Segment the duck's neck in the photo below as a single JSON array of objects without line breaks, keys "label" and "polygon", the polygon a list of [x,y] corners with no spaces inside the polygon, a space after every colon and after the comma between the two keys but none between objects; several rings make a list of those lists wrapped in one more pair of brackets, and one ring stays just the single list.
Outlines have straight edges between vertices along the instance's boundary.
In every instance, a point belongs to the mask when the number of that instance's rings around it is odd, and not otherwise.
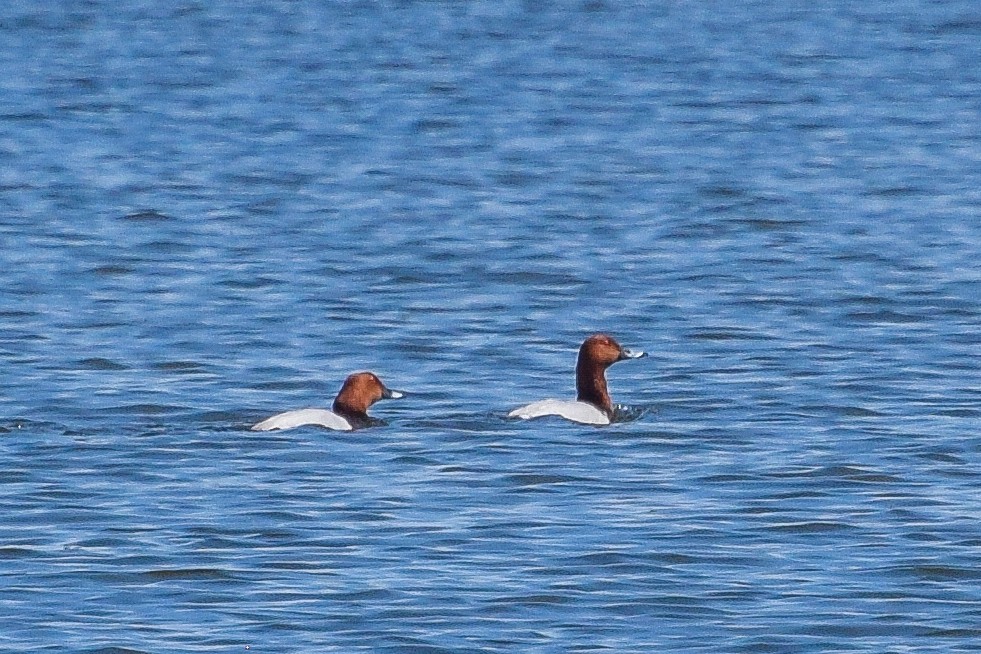
[{"label": "duck's neck", "polygon": [[336,398],[332,406],[332,411],[345,419],[350,423],[352,428],[357,429],[377,424],[377,420],[369,416],[364,410],[349,405]]},{"label": "duck's neck", "polygon": [[613,414],[613,406],[608,391],[604,368],[596,365],[585,364],[579,360],[576,370],[576,378],[577,400],[587,402],[595,406],[612,418]]}]

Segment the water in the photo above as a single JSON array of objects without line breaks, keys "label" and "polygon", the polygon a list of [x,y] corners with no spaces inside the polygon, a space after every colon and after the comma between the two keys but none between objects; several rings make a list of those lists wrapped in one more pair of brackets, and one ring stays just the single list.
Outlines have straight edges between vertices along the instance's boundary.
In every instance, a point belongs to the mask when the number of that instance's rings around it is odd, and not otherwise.
[{"label": "water", "polygon": [[[981,240],[981,17],[975,2],[791,3],[439,3],[7,2],[0,11],[0,498],[0,651],[153,652],[956,652],[981,651],[979,244]],[[646,412],[640,419],[599,429],[555,421],[507,421],[507,410],[538,398],[572,396],[575,351],[584,336],[601,329],[653,355],[609,370],[613,400]],[[390,426],[349,434],[312,429],[254,434],[247,426],[280,409],[328,405],[347,372],[368,368],[410,396],[373,407]]]}]

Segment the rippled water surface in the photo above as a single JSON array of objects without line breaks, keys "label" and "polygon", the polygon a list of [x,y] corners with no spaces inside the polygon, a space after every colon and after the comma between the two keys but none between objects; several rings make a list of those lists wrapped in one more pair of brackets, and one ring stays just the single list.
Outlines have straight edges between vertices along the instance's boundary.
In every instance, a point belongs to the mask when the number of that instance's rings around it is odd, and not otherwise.
[{"label": "rippled water surface", "polygon": [[[12,652],[687,652],[981,652],[981,130],[981,12],[973,0],[831,3],[405,2],[12,2],[0,6],[0,648]],[[508,409],[539,398],[572,396],[576,349],[585,335],[601,329],[652,355],[609,369],[613,398],[643,415],[605,428],[505,418]],[[258,434],[247,427],[280,409],[329,405],[346,373],[370,368],[408,397],[372,407],[389,426],[347,434],[315,428]]]}]

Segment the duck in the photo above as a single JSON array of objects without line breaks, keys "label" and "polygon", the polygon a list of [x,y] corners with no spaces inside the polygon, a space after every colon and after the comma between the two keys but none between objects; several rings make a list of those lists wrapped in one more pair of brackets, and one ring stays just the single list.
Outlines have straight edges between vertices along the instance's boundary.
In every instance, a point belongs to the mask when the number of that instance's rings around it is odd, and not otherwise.
[{"label": "duck", "polygon": [[354,372],[347,377],[333,402],[331,411],[313,408],[294,410],[274,415],[252,426],[252,431],[264,431],[288,429],[303,426],[317,426],[340,431],[348,431],[387,424],[381,420],[367,415],[367,409],[379,399],[398,399],[404,397],[404,392],[390,389],[373,372]]},{"label": "duck", "polygon": [[558,416],[574,422],[592,425],[609,425],[614,420],[615,414],[614,406],[610,397],[605,376],[606,369],[613,364],[620,361],[645,357],[645,352],[622,347],[613,337],[603,333],[596,333],[585,339],[579,350],[576,367],[576,383],[577,397],[575,401],[569,400],[545,399],[514,409],[508,413],[508,417],[527,419],[549,416]]}]

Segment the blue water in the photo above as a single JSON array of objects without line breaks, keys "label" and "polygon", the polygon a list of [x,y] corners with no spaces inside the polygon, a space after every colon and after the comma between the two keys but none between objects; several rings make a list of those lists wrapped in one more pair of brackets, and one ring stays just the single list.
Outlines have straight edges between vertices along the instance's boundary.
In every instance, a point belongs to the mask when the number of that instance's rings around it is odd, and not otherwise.
[{"label": "blue water", "polygon": [[[455,2],[11,2],[0,9],[0,651],[113,653],[202,652],[714,652],[978,652],[981,644],[981,11],[974,0],[800,3]],[[606,427],[505,419],[508,409],[542,397],[572,397],[575,351],[586,334],[602,330],[652,356],[609,369],[613,400],[644,412],[639,419]],[[247,426],[279,410],[329,404],[346,373],[367,368],[410,396],[372,407],[389,426],[347,434],[312,428],[257,434]]]}]

